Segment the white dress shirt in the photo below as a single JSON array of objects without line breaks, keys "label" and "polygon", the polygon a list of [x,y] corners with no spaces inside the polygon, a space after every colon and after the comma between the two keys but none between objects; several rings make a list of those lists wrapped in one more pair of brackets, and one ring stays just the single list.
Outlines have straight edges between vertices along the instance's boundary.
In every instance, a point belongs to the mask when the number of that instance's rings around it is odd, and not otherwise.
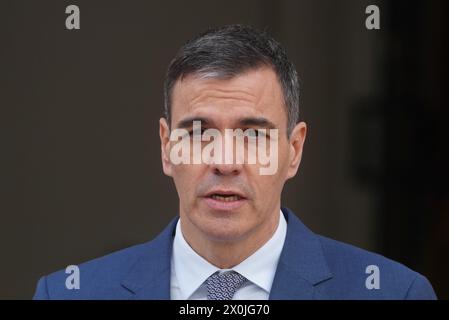
[{"label": "white dress shirt", "polygon": [[280,219],[276,230],[272,237],[261,247],[249,257],[231,269],[220,269],[208,262],[194,251],[186,241],[181,231],[180,220],[177,223],[173,246],[171,261],[171,276],[170,291],[172,300],[207,300],[207,291],[205,280],[218,270],[220,273],[233,270],[239,273],[248,279],[243,286],[238,289],[233,297],[233,300],[267,300],[269,296],[276,270],[279,258],[284,244],[287,228],[287,224],[281,210],[280,212]]}]

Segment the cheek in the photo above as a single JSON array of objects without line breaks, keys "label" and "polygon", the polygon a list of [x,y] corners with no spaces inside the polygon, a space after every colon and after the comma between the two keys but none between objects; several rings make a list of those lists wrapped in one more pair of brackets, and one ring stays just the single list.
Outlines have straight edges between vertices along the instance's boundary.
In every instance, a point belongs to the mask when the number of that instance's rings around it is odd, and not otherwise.
[{"label": "cheek", "polygon": [[261,196],[265,202],[268,202],[280,195],[281,189],[283,185],[283,180],[280,175],[278,170],[278,174],[269,176],[263,176],[264,179],[263,184],[263,188],[261,191]]},{"label": "cheek", "polygon": [[285,178],[286,175],[288,170],[290,158],[290,145],[287,145],[287,143],[284,143],[279,145],[278,156],[278,173],[275,175],[280,179]]},{"label": "cheek", "polygon": [[180,198],[185,198],[189,196],[194,195],[197,186],[200,180],[201,170],[199,165],[177,165],[173,167],[173,174],[172,176],[178,192]]},{"label": "cheek", "polygon": [[268,204],[272,203],[277,200],[281,193],[283,184],[282,179],[278,170],[278,173],[274,175],[260,175],[258,169],[257,169],[248,177],[248,181],[251,181],[252,190],[254,191],[254,201],[251,205],[255,206],[257,210],[261,210],[265,208]]}]

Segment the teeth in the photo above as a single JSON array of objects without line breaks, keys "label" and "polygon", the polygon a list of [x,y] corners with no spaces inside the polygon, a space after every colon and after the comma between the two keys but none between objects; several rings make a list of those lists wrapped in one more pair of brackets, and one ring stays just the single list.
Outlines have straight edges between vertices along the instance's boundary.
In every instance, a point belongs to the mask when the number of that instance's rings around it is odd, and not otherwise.
[{"label": "teeth", "polygon": [[210,197],[215,200],[227,202],[236,201],[240,199],[240,197],[236,195],[224,196],[214,194]]}]

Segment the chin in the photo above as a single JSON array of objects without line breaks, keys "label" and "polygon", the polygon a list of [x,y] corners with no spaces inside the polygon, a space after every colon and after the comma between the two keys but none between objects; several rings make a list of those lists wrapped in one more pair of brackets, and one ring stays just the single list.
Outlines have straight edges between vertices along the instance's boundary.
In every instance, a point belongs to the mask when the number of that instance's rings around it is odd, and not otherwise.
[{"label": "chin", "polygon": [[220,242],[233,242],[238,241],[247,234],[246,229],[237,221],[233,221],[233,222],[219,219],[222,221],[211,221],[208,223],[202,225],[201,228],[204,233],[210,240]]}]

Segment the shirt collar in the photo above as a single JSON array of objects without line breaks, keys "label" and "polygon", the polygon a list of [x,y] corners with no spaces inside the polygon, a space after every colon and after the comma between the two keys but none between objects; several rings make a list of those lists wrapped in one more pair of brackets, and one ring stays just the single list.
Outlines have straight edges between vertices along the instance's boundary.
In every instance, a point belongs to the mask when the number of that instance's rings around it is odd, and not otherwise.
[{"label": "shirt collar", "polygon": [[[280,217],[278,225],[274,234],[265,244],[250,256],[232,269],[245,277],[251,282],[263,289],[268,293],[270,292],[279,259],[285,240],[287,229],[287,224],[281,210]],[[194,251],[186,241],[181,231],[180,220],[178,220],[173,245],[173,266],[178,281],[179,287],[184,299],[188,299],[204,282],[208,277],[217,271],[224,272],[229,270],[220,269],[208,262]]]}]

